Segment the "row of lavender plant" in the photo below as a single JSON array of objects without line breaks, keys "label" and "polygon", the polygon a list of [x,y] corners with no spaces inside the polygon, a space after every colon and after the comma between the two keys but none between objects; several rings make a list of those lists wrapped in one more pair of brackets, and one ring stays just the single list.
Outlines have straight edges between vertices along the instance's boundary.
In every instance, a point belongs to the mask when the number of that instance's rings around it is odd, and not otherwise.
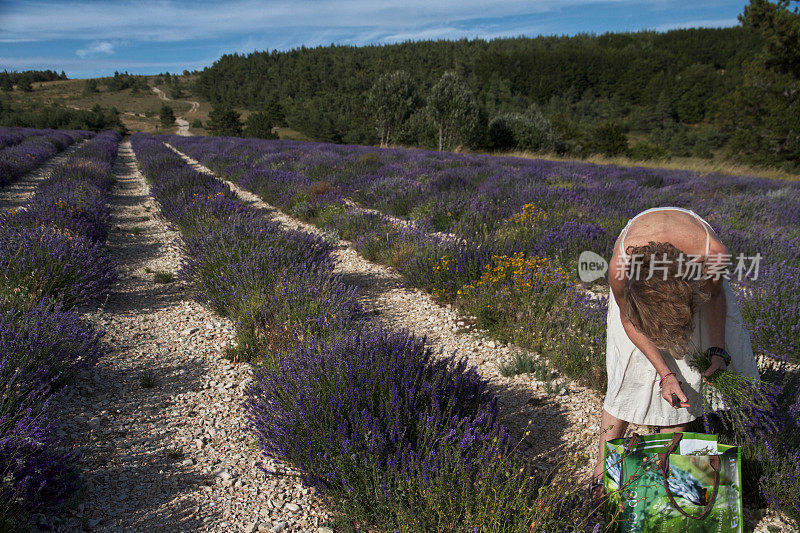
[{"label": "row of lavender plant", "polygon": [[36,134],[27,136],[18,143],[13,143],[0,150],[0,187],[16,180],[54,155],[68,147],[77,141],[90,138],[96,134],[92,132],[77,130],[34,130]]},{"label": "row of lavender plant", "polygon": [[473,369],[467,369],[465,361],[435,356],[423,339],[374,326],[356,302],[355,288],[345,286],[333,273],[330,243],[307,233],[288,231],[239,202],[219,179],[191,170],[178,155],[151,136],[133,135],[132,143],[163,214],[182,231],[186,255],[184,271],[198,297],[238,323],[240,356],[250,356],[255,363],[255,384],[248,390],[246,403],[252,428],[265,452],[299,467],[305,480],[321,490],[349,527],[371,525],[386,530],[420,531],[437,530],[528,531],[544,527],[557,529],[585,521],[577,492],[557,485],[541,485],[512,454],[506,433],[498,421],[497,400]]},{"label": "row of lavender plant", "polygon": [[[460,305],[496,335],[543,351],[560,369],[602,388],[605,384],[604,359],[605,306],[574,290],[574,260],[583,248],[609,255],[613,239],[628,217],[651,205],[676,205],[692,208],[710,220],[733,253],[763,254],[760,275],[733,283],[756,350],[765,356],[760,364],[764,378],[775,386],[777,400],[766,416],[776,420],[774,433],[758,428],[738,428],[727,438],[745,446],[750,494],[758,495],[796,518],[800,515],[798,469],[798,375],[784,363],[800,357],[800,304],[795,296],[800,292],[800,190],[797,183],[686,172],[434,153],[419,151],[257,140],[168,137],[170,143],[291,214],[336,231],[353,241],[364,256],[395,265],[411,282]],[[348,197],[393,215],[412,217],[413,225],[398,224],[382,214],[366,214],[347,205]],[[442,240],[432,230],[452,231],[467,242]]]},{"label": "row of lavender plant", "polygon": [[45,135],[52,132],[54,130],[19,127],[0,127],[0,149],[18,144],[31,137]]},{"label": "row of lavender plant", "polygon": [[0,213],[0,270],[4,273],[0,289],[0,480],[0,528],[16,529],[38,516],[48,521],[58,513],[67,499],[79,488],[75,463],[77,455],[64,440],[54,433],[52,420],[57,414],[52,406],[56,397],[76,374],[94,363],[104,352],[101,342],[102,333],[83,320],[78,307],[84,307],[108,293],[115,278],[115,267],[103,247],[109,216],[108,199],[113,180],[112,166],[116,158],[120,135],[115,132],[104,132],[93,138],[53,170],[48,178],[39,184],[33,197],[22,207]]}]

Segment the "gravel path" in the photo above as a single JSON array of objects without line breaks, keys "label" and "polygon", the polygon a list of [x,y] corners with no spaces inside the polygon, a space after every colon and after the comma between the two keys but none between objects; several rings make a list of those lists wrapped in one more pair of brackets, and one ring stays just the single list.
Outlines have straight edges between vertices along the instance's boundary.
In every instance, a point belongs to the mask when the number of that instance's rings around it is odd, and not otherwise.
[{"label": "gravel path", "polygon": [[[359,300],[366,310],[373,312],[381,322],[392,328],[405,328],[419,335],[426,335],[428,343],[445,354],[455,353],[467,357],[471,365],[476,365],[481,376],[488,380],[499,399],[503,421],[520,444],[519,450],[529,456],[542,471],[547,471],[571,454],[583,454],[589,458],[580,474],[589,479],[596,451],[603,397],[599,392],[580,385],[553,371],[553,377],[566,386],[560,395],[547,392],[546,384],[529,375],[505,377],[500,374],[499,365],[511,358],[516,351],[525,349],[492,340],[470,325],[475,321],[461,315],[450,305],[441,305],[425,292],[405,285],[400,274],[393,268],[368,261],[359,255],[348,241],[342,240],[336,252],[337,271],[342,274],[345,282],[359,287]],[[243,199],[286,227],[322,234],[322,230],[285,214],[232,182],[222,179]],[[765,532],[792,531],[791,527],[774,514],[745,510],[745,531]],[[214,174],[210,169],[167,144],[197,170]],[[628,432],[651,433],[653,428],[631,424]],[[531,420],[531,437],[522,436]]]},{"label": "gravel path", "polygon": [[59,165],[74,153],[78,148],[88,141],[86,139],[77,142],[44,162],[12,183],[0,188],[0,211],[21,206],[34,194],[39,183],[48,177],[55,167]]},{"label": "gravel path", "polygon": [[178,127],[177,130],[177,135],[186,136],[190,136],[189,129],[189,125],[190,127],[189,121],[182,117],[176,117],[176,123]]},{"label": "gravel path", "polygon": [[[106,340],[113,351],[73,386],[61,409],[64,413],[62,429],[81,450],[85,492],[79,496],[80,505],[68,512],[65,520],[55,525],[58,531],[316,531],[326,515],[318,497],[275,461],[264,458],[244,425],[243,390],[251,378],[250,365],[232,364],[221,356],[234,337],[232,324],[189,298],[182,282],[154,283],[154,272],[177,273],[180,261],[179,235],[155,215],[158,208],[148,194],[147,184],[136,168],[130,141],[121,144],[116,170],[118,182],[112,197],[112,224],[108,245],[121,267],[120,281],[102,309],[92,314],[92,319],[107,332]],[[283,471],[288,475],[268,475],[261,469]]]}]

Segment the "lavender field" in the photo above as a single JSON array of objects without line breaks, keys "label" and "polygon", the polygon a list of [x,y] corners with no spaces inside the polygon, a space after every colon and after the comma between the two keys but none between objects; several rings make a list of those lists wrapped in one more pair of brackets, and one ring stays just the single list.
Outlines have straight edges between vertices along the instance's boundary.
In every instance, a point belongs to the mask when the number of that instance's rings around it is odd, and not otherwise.
[{"label": "lavender field", "polygon": [[[758,267],[730,280],[758,354],[763,383],[741,392],[743,408],[715,423],[722,440],[743,446],[746,505],[753,511],[766,507],[795,523],[799,516],[800,414],[798,271],[800,267],[800,187],[794,182],[662,170],[314,143],[134,134],[119,151],[126,164],[114,166],[121,136],[107,131],[92,137],[35,183],[34,193],[19,207],[0,213],[0,261],[4,275],[0,290],[0,465],[1,525],[10,529],[33,520],[55,529],[143,530],[152,527],[227,531],[232,523],[248,529],[323,531],[369,527],[384,531],[602,531],[602,525],[582,487],[589,458],[578,441],[542,449],[532,458],[520,441],[546,441],[556,430],[534,414],[528,425],[509,424],[505,383],[529,374],[544,385],[536,401],[562,405],[565,389],[604,392],[607,282],[580,282],[577,272],[579,254],[587,249],[608,258],[617,235],[629,217],[655,204],[689,207],[708,220],[733,254],[761,257]],[[473,364],[463,353],[440,352],[434,339],[417,335],[377,313],[368,284],[341,273],[342,249],[355,250],[367,264],[384,265],[408,286],[422,289],[434,306],[452,309],[463,329],[489,343],[516,347],[494,365]],[[74,381],[96,411],[87,441],[60,430],[57,412],[70,401]],[[232,340],[218,339],[210,321],[203,329],[159,321],[157,312],[183,315],[182,293],[232,326]],[[193,380],[201,335],[214,343],[203,387]],[[172,249],[175,270],[153,272],[142,259]],[[158,232],[140,239],[141,225],[159,222],[177,235],[173,243]],[[107,374],[129,380],[95,397]],[[221,403],[239,403],[241,415],[232,410],[220,421]],[[15,134],[0,154],[30,142]],[[175,354],[174,369],[163,365],[163,351]],[[177,517],[186,498],[198,510]],[[217,413],[214,422],[196,417],[196,411]],[[17,180],[31,180],[32,173],[17,169]],[[116,178],[127,171],[124,196]],[[215,393],[187,400],[196,389]],[[271,464],[266,478],[259,461]]]},{"label": "lavender field", "polygon": [[[607,293],[602,280],[589,287],[577,281],[577,258],[581,251],[590,250],[609,258],[614,240],[629,217],[653,205],[672,205],[691,208],[708,220],[734,257],[742,255],[742,275],[731,279],[767,385],[768,406],[735,423],[724,424],[728,440],[743,445],[747,459],[746,491],[797,517],[798,501],[791,493],[797,478],[797,433],[800,402],[796,364],[800,355],[800,308],[797,301],[800,260],[800,188],[797,182],[684,172],[404,150],[294,142],[172,136],[164,140],[231,181],[291,215],[325,229],[328,240],[347,239],[366,258],[394,266],[409,284],[425,289],[441,302],[454,304],[497,338],[536,350],[558,371],[600,390],[604,390],[605,298],[592,295]],[[314,482],[335,493],[308,463],[308,449],[297,455],[286,450],[308,438],[293,436],[269,424],[259,432],[263,448],[305,466]],[[247,335],[254,347],[238,355],[275,365],[282,347],[272,336],[272,323],[248,324]],[[274,407],[273,393],[283,371],[291,375],[293,360],[312,357],[306,351],[288,357],[279,355],[279,368],[263,375],[269,380],[249,403],[260,417],[268,416],[258,400]],[[522,357],[501,368],[506,375],[527,371],[533,366]],[[305,402],[319,401],[307,397],[295,399],[295,407],[310,418]],[[276,448],[275,440],[284,441],[284,449]],[[313,357],[325,359],[324,350]]]}]

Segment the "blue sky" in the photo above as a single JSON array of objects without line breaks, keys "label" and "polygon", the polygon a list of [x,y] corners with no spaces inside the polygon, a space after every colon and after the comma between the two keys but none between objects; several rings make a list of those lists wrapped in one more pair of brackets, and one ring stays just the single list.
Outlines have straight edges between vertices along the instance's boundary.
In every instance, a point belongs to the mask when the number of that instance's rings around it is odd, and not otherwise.
[{"label": "blue sky", "polygon": [[202,69],[223,54],[332,44],[363,45],[427,39],[490,38],[652,29],[660,31],[684,27],[722,27],[735,25],[746,1],[626,0],[407,0],[391,2],[380,0],[214,0],[146,0],[121,2],[90,0],[0,0],[0,70],[55,69],[75,78],[109,75],[115,70],[146,74]]}]

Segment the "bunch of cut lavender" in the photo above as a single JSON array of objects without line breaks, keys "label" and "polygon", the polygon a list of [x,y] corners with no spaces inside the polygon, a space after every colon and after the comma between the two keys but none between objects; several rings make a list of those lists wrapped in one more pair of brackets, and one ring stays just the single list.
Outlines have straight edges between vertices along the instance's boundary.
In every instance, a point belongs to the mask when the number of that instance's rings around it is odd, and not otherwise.
[{"label": "bunch of cut lavender", "polygon": [[[703,394],[703,406],[705,414],[719,407],[718,415],[725,429],[731,432],[739,442],[753,443],[763,440],[764,436],[774,433],[778,428],[776,417],[777,397],[780,391],[774,384],[755,378],[744,376],[730,370],[717,370],[705,380],[712,389],[709,394]],[[697,352],[689,363],[703,374],[711,366],[711,358],[706,354]],[[706,432],[710,431],[707,416],[703,417]]]}]

